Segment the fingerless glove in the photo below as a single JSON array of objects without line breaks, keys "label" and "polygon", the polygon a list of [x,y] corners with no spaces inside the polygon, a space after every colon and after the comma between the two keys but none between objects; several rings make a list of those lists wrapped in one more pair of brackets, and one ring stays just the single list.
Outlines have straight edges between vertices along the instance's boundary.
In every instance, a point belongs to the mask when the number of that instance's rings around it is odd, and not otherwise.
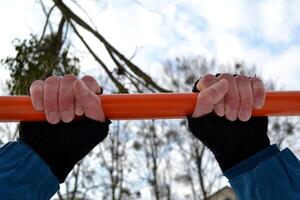
[{"label": "fingerless glove", "polygon": [[106,120],[106,122],[101,122],[86,118],[83,119],[75,120],[69,123],[65,123],[61,122],[55,125],[53,125],[47,122],[21,122],[19,132],[19,140],[30,146],[48,165],[53,173],[58,179],[60,183],[64,182],[67,176],[77,162],[79,161],[86,155],[100,142],[107,136],[109,128],[110,120]]},{"label": "fingerless glove", "polygon": [[[187,116],[189,129],[190,129],[194,136],[198,138],[204,145],[208,147],[215,157],[220,166],[221,170],[224,172],[240,162],[246,159],[262,150],[270,145],[270,141],[267,134],[268,126],[268,117],[251,117],[249,121],[245,122],[238,120],[232,122],[228,120],[224,117],[220,117],[213,112],[206,115],[197,118],[193,118],[191,114]],[[199,92],[196,87],[198,80],[194,85],[192,92]]]}]

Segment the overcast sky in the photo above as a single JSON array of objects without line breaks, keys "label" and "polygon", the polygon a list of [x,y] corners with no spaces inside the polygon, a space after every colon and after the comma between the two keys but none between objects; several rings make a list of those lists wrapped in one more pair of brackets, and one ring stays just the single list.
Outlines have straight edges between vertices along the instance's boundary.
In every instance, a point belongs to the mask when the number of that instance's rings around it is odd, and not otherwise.
[{"label": "overcast sky", "polygon": [[[89,14],[100,32],[116,47],[127,56],[131,56],[137,47],[141,49],[134,59],[137,64],[153,70],[167,58],[184,55],[199,55],[217,59],[219,63],[229,64],[238,61],[244,61],[250,65],[254,64],[258,66],[264,79],[273,79],[286,89],[300,89],[300,1],[286,0],[228,0],[224,1],[210,0],[161,0],[157,1],[149,0],[92,0],[84,1],[80,0],[80,4]],[[45,19],[37,0],[0,0],[0,24],[2,28],[0,40],[0,58],[15,54],[11,43],[14,38],[27,39],[32,32],[40,35]],[[89,58],[83,57],[83,69],[87,71],[97,65]],[[9,74],[1,68],[1,85]],[[65,1],[69,5],[76,8],[71,2]],[[83,12],[78,12],[83,17],[87,19]],[[48,0],[48,4],[50,6],[52,2]]]}]

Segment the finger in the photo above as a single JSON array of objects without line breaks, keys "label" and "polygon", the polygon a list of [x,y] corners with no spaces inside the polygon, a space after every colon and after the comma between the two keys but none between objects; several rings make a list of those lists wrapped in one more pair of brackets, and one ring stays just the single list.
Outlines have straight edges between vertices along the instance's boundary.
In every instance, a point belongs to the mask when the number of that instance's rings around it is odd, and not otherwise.
[{"label": "finger", "polygon": [[240,104],[238,118],[242,121],[247,121],[250,119],[252,111],[253,105],[253,96],[251,82],[249,78],[245,76],[236,76],[235,79],[238,87],[240,98]]},{"label": "finger", "polygon": [[227,94],[226,94],[224,103],[225,105],[225,115],[228,120],[233,121],[237,119],[239,106],[239,93],[238,88],[236,82],[234,78],[231,74],[227,73],[223,73],[218,77],[220,80],[224,79],[228,81],[229,85],[229,88]]},{"label": "finger", "polygon": [[251,80],[252,87],[254,99],[254,107],[257,109],[261,109],[263,106],[265,102],[266,94],[265,88],[263,83],[259,78],[255,77],[254,76]]},{"label": "finger", "polygon": [[[217,114],[221,117],[223,117],[225,114],[225,99],[226,95],[218,104],[216,104],[214,109],[216,114]],[[222,76],[219,75],[217,78],[218,81],[220,81]]]},{"label": "finger", "polygon": [[[95,93],[100,93],[100,88],[96,80],[91,76],[87,75],[88,76],[85,76],[81,79],[90,90]],[[80,106],[78,102],[75,102],[75,111],[76,115],[81,116],[84,114],[84,111],[82,107]]]},{"label": "finger", "polygon": [[[211,74],[206,74],[208,75],[203,76],[198,82],[196,86],[199,91],[201,91],[209,87],[217,82],[218,82],[218,80],[215,76]],[[219,116],[224,116],[224,103],[222,104],[223,101],[221,99],[221,102],[215,105],[214,108],[215,113]]]},{"label": "finger", "polygon": [[47,121],[52,124],[56,124],[60,121],[59,108],[58,103],[58,99],[60,83],[60,78],[53,76],[51,76],[45,80],[44,87],[44,108]]},{"label": "finger", "polygon": [[44,102],[43,104],[44,98],[43,99],[44,93],[44,81],[40,80],[37,80],[33,82],[30,87],[30,95],[32,103],[33,106],[36,111],[43,111],[44,109]]},{"label": "finger", "polygon": [[192,117],[199,117],[205,115],[209,113],[213,110],[215,104],[217,104],[225,95],[228,89],[228,83],[226,80],[222,80],[205,89],[200,92],[199,92],[196,106],[192,115]]},{"label": "finger", "polygon": [[69,122],[73,120],[75,116],[75,97],[73,88],[73,84],[76,80],[76,77],[73,75],[65,75],[62,79],[60,84],[59,95],[59,106],[60,116],[63,122]]},{"label": "finger", "polygon": [[86,117],[99,121],[103,122],[105,121],[105,117],[101,106],[101,101],[99,97],[93,92],[80,80],[76,80],[73,86],[75,91],[77,91],[75,94],[75,96],[76,100],[83,109]]},{"label": "finger", "polygon": [[96,80],[95,81],[94,77],[87,75],[85,76],[81,79],[90,90],[95,93],[100,93],[100,87]]},{"label": "finger", "polygon": [[209,87],[213,84],[217,82],[217,78],[213,75],[211,74],[207,74],[205,75],[201,78],[200,79],[197,84],[196,87],[198,91],[201,91]]}]

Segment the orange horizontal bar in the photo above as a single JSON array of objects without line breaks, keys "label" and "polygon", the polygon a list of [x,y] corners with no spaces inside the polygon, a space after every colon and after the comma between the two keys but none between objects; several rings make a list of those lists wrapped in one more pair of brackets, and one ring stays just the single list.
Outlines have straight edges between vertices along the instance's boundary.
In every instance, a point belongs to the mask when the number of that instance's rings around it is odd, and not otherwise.
[{"label": "orange horizontal bar", "polygon": [[[113,120],[142,119],[154,119],[177,118],[184,118],[193,112],[197,98],[197,93],[157,93],[155,94],[105,94],[100,96],[104,112],[106,117]],[[255,116],[295,116],[300,115],[300,91],[269,91],[267,93],[266,102],[263,108],[259,110],[254,109],[252,115]],[[25,121],[40,121],[45,120],[45,116],[43,112],[38,112],[33,109],[30,98],[29,96],[0,96],[0,122]]]}]

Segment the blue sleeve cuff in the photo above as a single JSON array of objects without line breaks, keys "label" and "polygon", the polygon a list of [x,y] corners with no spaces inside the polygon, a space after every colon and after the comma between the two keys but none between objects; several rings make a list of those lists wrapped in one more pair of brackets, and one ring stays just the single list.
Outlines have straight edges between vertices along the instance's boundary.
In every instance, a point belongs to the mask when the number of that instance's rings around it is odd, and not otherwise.
[{"label": "blue sleeve cuff", "polygon": [[225,170],[224,176],[225,176],[229,179],[231,179],[235,177],[256,167],[261,161],[266,160],[271,157],[279,153],[280,151],[275,143],[262,150],[256,154],[247,159],[243,161],[226,171]]}]

